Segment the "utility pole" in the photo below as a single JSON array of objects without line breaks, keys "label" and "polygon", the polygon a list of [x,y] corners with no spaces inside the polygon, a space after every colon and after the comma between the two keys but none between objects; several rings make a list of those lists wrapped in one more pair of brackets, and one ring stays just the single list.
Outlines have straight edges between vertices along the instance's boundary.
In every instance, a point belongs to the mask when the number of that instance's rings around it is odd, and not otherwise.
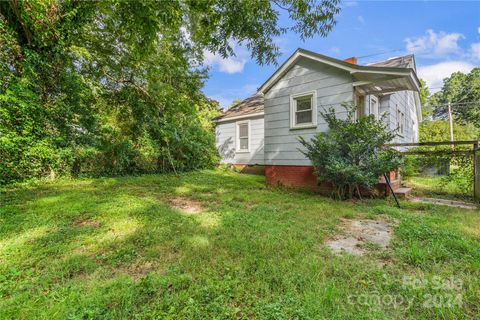
[{"label": "utility pole", "polygon": [[451,148],[454,149],[454,144],[453,146],[454,139],[453,122],[452,111],[451,107],[451,103],[449,101],[448,104],[448,116],[449,120],[450,138],[451,143],[452,141]]}]

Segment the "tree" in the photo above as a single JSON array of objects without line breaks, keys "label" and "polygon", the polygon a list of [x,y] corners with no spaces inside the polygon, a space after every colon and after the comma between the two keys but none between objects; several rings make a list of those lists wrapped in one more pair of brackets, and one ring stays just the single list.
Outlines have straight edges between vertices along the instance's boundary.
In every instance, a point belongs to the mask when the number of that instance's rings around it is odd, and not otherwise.
[{"label": "tree", "polygon": [[382,147],[394,138],[396,134],[388,130],[382,119],[378,120],[372,115],[355,119],[356,108],[345,104],[347,115],[345,119],[339,118],[333,107],[321,113],[329,127],[328,131],[317,134],[311,141],[307,141],[301,136],[299,140],[306,150],[299,150],[310,159],[315,169],[319,182],[328,181],[334,186],[334,196],[340,199],[351,198],[355,192],[361,197],[360,188],[371,188],[378,183],[379,177],[385,173],[398,168],[401,163],[401,156],[397,151]]},{"label": "tree", "polygon": [[[27,178],[58,174],[121,174],[189,170],[213,165],[216,161],[213,131],[209,120],[219,113],[218,104],[206,98],[201,90],[209,71],[202,66],[204,52],[208,51],[226,57],[234,55],[233,44],[240,43],[250,50],[253,58],[260,64],[275,63],[280,52],[273,39],[291,30],[306,38],[319,34],[325,37],[335,24],[335,16],[339,11],[339,0],[326,0],[318,2],[312,0],[244,1],[217,0],[199,1],[85,1],[65,0],[19,1],[0,2],[0,158],[0,183]],[[293,24],[289,28],[279,24],[281,11],[286,11]]]},{"label": "tree", "polygon": [[480,68],[474,68],[467,74],[456,72],[444,80],[442,89],[433,95],[429,101],[430,105],[434,107],[434,115],[441,119],[445,119],[447,116],[449,102],[456,120],[466,123],[471,122],[480,128]]},{"label": "tree", "polygon": [[236,99],[233,99],[231,103],[227,109],[231,109],[229,108],[233,107],[243,101],[241,100],[243,99],[238,98],[234,98]]},{"label": "tree", "polygon": [[423,118],[427,118],[431,113],[432,112],[431,108],[428,104],[428,99],[430,96],[430,92],[428,87],[423,79],[420,79],[420,91],[419,93],[420,103],[422,107],[422,116]]}]

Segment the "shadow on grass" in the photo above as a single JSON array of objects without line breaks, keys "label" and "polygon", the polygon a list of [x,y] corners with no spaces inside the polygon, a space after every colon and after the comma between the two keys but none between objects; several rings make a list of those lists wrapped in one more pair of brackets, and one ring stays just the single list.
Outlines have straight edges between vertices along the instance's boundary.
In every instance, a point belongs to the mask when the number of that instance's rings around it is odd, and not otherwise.
[{"label": "shadow on grass", "polygon": [[[61,317],[95,318],[161,317],[176,316],[180,318],[231,317],[241,318],[256,317],[266,318],[285,315],[289,318],[299,318],[317,315],[328,317],[353,314],[355,308],[344,303],[352,289],[368,291],[361,283],[382,283],[383,272],[366,259],[346,256],[335,257],[322,246],[323,240],[334,232],[340,217],[353,217],[368,210],[368,204],[343,203],[315,197],[309,193],[265,187],[263,178],[215,171],[205,171],[179,175],[155,175],[75,181],[62,181],[33,189],[8,191],[1,196],[7,205],[0,210],[3,224],[0,228],[0,273],[6,280],[0,288],[5,314],[27,318],[35,311],[46,317],[52,312]],[[434,258],[443,259],[445,250],[454,250],[453,259],[461,260],[463,254],[472,255],[470,245],[466,250],[458,236],[450,236],[450,246],[439,246],[449,232],[432,233],[432,226],[419,224],[412,218],[401,231],[403,245],[414,239],[415,248],[424,243],[437,248]],[[192,198],[201,202],[206,212],[188,216],[168,206],[168,198],[177,196]],[[430,267],[428,247],[419,255],[406,248],[401,254],[426,269]],[[377,310],[379,317],[393,314],[388,311]],[[385,291],[398,289],[380,287]]]}]

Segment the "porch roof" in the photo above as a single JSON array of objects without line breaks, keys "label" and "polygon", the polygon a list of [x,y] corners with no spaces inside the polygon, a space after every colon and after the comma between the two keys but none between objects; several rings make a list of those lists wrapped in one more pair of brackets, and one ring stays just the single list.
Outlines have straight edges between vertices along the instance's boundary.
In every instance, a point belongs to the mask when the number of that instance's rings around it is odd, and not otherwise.
[{"label": "porch roof", "polygon": [[364,71],[362,70],[351,72],[354,80],[353,85],[360,94],[373,94],[380,95],[389,94],[398,91],[409,90],[417,92],[419,91],[419,85],[418,80],[413,70],[405,68],[401,68],[404,70],[399,70],[395,72],[386,72],[382,70],[378,70],[378,72],[373,72],[369,70]]}]

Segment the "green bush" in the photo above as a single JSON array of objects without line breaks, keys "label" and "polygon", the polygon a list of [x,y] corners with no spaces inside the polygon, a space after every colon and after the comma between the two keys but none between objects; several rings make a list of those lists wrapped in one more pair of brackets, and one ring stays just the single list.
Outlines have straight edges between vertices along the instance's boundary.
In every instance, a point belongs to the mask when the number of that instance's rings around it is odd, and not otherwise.
[{"label": "green bush", "polygon": [[395,150],[382,147],[395,137],[395,133],[387,129],[382,119],[378,120],[371,116],[355,118],[356,108],[347,104],[343,104],[347,112],[345,119],[339,118],[334,108],[330,108],[321,114],[329,126],[329,131],[317,134],[309,143],[301,136],[299,140],[307,151],[301,150],[312,162],[315,168],[315,172],[320,182],[326,181],[331,183],[334,187],[334,196],[340,199],[353,198],[355,191],[360,198],[360,188],[372,188],[383,174],[399,167],[402,161],[401,155]]},{"label": "green bush", "polygon": [[403,165],[401,169],[402,169],[402,175],[405,177],[409,177],[418,175],[421,171],[423,163],[423,160],[419,157],[414,155],[410,155],[404,157]]}]

